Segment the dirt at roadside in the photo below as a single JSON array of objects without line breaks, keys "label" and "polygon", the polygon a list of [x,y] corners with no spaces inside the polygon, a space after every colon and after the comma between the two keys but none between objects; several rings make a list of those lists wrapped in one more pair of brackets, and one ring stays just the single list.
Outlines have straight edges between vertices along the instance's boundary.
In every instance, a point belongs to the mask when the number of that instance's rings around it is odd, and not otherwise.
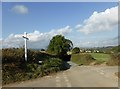
[{"label": "dirt at roadside", "polygon": [[93,62],[89,65],[92,66],[107,66],[106,63],[107,62],[104,62],[100,64],[96,64],[96,62]]},{"label": "dirt at roadside", "polygon": [[120,77],[120,72],[116,72],[115,74],[119,79]]}]

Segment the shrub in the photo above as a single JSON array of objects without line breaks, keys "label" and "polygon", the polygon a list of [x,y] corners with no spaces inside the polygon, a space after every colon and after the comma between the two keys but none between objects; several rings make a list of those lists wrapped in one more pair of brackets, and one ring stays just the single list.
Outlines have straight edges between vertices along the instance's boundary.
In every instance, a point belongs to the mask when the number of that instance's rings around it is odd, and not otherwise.
[{"label": "shrub", "polygon": [[2,49],[2,61],[3,65],[5,63],[18,63],[23,61],[24,59],[24,49],[20,48],[21,49],[17,49],[13,48],[14,49]]},{"label": "shrub", "polygon": [[77,47],[75,47],[72,51],[73,54],[76,54],[80,52],[80,49]]},{"label": "shrub", "polygon": [[42,66],[43,66],[44,70],[48,71],[49,73],[50,70],[54,72],[56,72],[60,70],[61,70],[62,62],[62,60],[57,58],[50,58],[50,59],[45,61]]},{"label": "shrub", "polygon": [[[38,51],[28,50],[28,60],[26,63],[24,60],[24,50],[22,49],[4,49],[2,50],[3,54],[2,61],[3,59],[2,70],[3,70],[2,75],[2,81],[3,85],[5,84],[12,83],[14,82],[27,80],[32,79],[39,77],[41,77],[47,75],[47,74],[59,71],[63,69],[63,61],[60,59],[56,58],[52,55],[46,54],[47,53],[42,53]],[[38,61],[41,60],[44,62],[40,65],[38,63]]]},{"label": "shrub", "polygon": [[63,55],[63,56],[67,54],[67,52],[71,50],[73,46],[73,44],[71,40],[65,38],[65,37],[61,35],[57,35],[55,36],[51,39],[47,49],[47,52],[57,55]]},{"label": "shrub", "polygon": [[41,51],[45,51],[45,49],[41,49]]}]

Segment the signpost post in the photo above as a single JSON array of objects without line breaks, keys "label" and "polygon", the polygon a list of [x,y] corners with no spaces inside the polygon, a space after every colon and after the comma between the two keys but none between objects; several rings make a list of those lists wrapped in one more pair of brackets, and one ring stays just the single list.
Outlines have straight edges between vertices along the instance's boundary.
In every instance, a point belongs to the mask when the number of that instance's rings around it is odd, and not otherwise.
[{"label": "signpost post", "polygon": [[28,33],[24,32],[24,36],[23,37],[25,41],[25,61],[27,61],[27,40],[30,40],[27,38],[27,34]]}]

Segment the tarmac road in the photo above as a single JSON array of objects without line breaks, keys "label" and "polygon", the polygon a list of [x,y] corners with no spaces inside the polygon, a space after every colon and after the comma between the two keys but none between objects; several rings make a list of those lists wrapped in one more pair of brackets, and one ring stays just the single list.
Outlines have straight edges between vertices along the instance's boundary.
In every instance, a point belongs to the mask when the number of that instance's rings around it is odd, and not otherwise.
[{"label": "tarmac road", "polygon": [[118,67],[116,66],[109,66],[111,67],[105,66],[77,66],[76,64],[69,62],[70,66],[71,65],[70,69],[69,69],[65,71],[60,72],[53,75],[45,76],[45,77],[32,80],[19,83],[11,84],[3,86],[4,87],[118,87],[118,78],[114,73],[118,71]]}]

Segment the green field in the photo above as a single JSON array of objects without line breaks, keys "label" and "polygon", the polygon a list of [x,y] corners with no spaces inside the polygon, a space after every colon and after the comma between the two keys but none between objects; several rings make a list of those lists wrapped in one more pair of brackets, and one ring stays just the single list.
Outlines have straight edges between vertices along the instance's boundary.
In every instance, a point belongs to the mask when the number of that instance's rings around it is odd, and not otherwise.
[{"label": "green field", "polygon": [[95,65],[99,64],[98,65],[103,63],[106,62],[107,63],[111,58],[110,54],[98,53],[82,53],[78,54],[72,54],[71,57],[71,61],[77,64],[82,65],[88,65],[92,63],[93,62],[95,62]]},{"label": "green field", "polygon": [[95,59],[100,62],[105,62],[109,60],[110,58],[111,60],[110,54],[98,53],[90,53],[94,59]]}]

